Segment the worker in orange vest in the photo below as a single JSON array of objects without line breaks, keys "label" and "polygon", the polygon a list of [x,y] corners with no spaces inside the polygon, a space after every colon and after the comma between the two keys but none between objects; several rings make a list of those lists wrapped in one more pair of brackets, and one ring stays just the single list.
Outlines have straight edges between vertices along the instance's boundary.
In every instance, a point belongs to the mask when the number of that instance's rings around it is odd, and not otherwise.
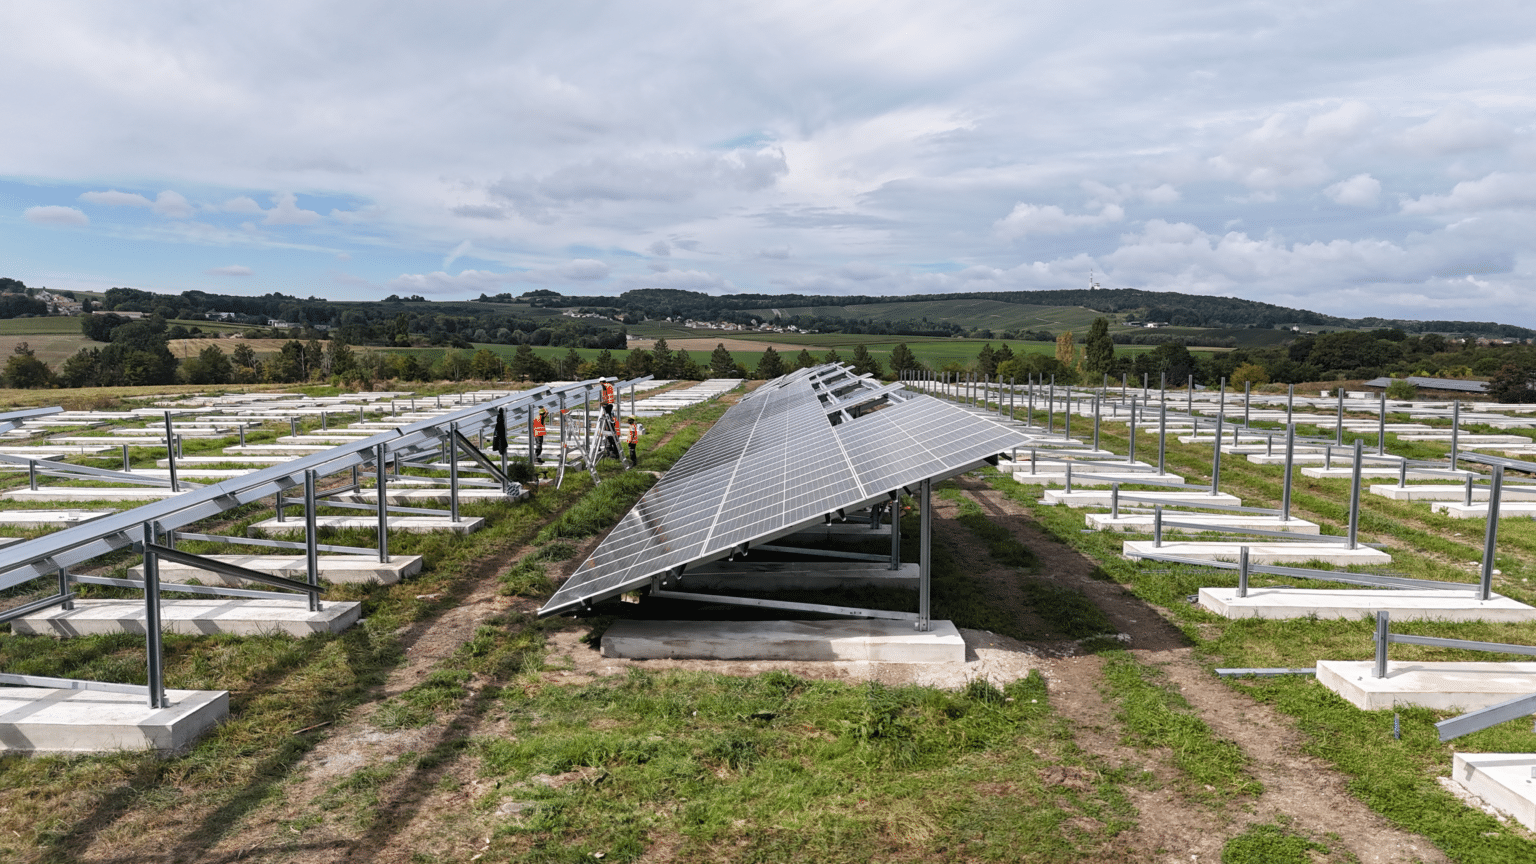
[{"label": "worker in orange vest", "polygon": [[602,411],[606,418],[611,421],[615,418],[615,408],[617,397],[616,387],[610,382],[604,381],[601,385],[601,395]]},{"label": "worker in orange vest", "polygon": [[636,418],[632,416],[627,418],[628,425],[623,434],[623,441],[628,444],[630,465],[637,465],[637,445],[642,430]]},{"label": "worker in orange vest", "polygon": [[534,453],[535,464],[542,462],[541,457],[546,430],[548,412],[544,407],[540,407],[532,422]]}]

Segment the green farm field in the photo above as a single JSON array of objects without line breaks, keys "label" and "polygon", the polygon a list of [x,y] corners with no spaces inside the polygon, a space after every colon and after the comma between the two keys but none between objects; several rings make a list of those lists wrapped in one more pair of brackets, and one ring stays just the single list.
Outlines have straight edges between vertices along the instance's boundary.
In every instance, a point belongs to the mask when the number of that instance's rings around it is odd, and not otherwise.
[{"label": "green farm field", "polygon": [[[990,340],[967,340],[915,337],[879,337],[883,341],[868,341],[876,337],[842,334],[815,334],[808,336],[777,334],[762,334],[763,338],[777,344],[789,343],[801,345],[820,361],[833,348],[846,360],[857,345],[864,344],[872,356],[888,367],[891,351],[904,342],[920,361],[931,368],[938,368],[952,362],[967,365],[973,363],[982,347],[989,344],[995,351],[1006,344],[1016,354],[1054,354],[1055,343]],[[397,348],[367,349],[391,352],[408,351],[432,363],[438,362],[449,348]],[[754,369],[763,356],[763,351],[731,350],[732,357],[750,369]],[[488,349],[510,362],[518,346],[475,343],[474,350]],[[539,346],[532,348],[536,354],[552,361],[564,357],[570,348]],[[711,351],[691,348],[687,352],[696,363],[707,365]],[[1116,354],[1135,354],[1153,350],[1153,346],[1116,346]],[[602,353],[602,349],[575,349],[583,360],[594,360]],[[747,334],[733,333],[728,338],[722,333],[720,341],[752,341]],[[622,363],[628,355],[627,350],[611,350],[611,354]],[[781,356],[792,361],[799,351],[781,351]],[[688,331],[695,340],[702,339],[696,331]],[[1198,356],[1210,351],[1193,351]]]},{"label": "green farm field", "polygon": [[[85,347],[102,347],[103,343],[92,342],[82,334],[80,317],[38,317],[0,320],[0,357],[9,356],[20,343],[25,342],[35,353],[37,357],[57,371],[63,362]],[[167,323],[189,327],[196,326],[206,331],[237,332],[245,328],[208,322],[174,320]]]}]

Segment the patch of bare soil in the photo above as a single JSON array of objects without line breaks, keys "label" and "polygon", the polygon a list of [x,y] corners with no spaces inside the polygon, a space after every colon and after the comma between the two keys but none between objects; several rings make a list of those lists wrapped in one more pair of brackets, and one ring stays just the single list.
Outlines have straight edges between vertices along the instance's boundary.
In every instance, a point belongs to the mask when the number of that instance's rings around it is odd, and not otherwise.
[{"label": "patch of bare soil", "polygon": [[1442,862],[1448,859],[1425,838],[1396,828],[1347,791],[1347,778],[1323,761],[1303,753],[1305,740],[1288,718],[1220,682],[1199,665],[1181,632],[1157,610],[1114,582],[1093,578],[1095,562],[1044,534],[1025,509],[980,481],[963,479],[965,492],[1042,558],[1041,577],[1083,591],[1130,640],[1129,647],[1141,662],[1158,665],[1216,734],[1237,744],[1252,760],[1252,772],[1266,790],[1238,812],[1231,808],[1221,813],[1186,799],[1166,785],[1173,775],[1164,760],[1122,745],[1114,710],[1098,691],[1102,663],[1098,656],[1060,657],[1043,664],[1054,708],[1072,721],[1079,747],[1121,766],[1141,765],[1158,777],[1157,790],[1126,789],[1139,814],[1136,828],[1116,839],[1135,861],[1218,861],[1223,843],[1256,823],[1267,823],[1285,815],[1295,830],[1317,837],[1335,834],[1329,842],[1343,847],[1363,862]]}]

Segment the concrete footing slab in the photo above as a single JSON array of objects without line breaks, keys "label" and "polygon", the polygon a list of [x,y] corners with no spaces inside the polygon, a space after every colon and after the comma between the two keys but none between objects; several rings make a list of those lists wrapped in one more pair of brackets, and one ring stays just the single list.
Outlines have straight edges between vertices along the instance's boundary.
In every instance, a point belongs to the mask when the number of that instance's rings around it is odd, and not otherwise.
[{"label": "concrete footing slab", "polygon": [[253,456],[303,456],[327,451],[334,448],[333,446],[319,445],[287,445],[266,444],[262,445],[233,445],[224,448],[224,452],[230,455]]},{"label": "concrete footing slab", "polygon": [[1386,678],[1374,678],[1374,661],[1319,660],[1316,667],[1317,681],[1363,710],[1379,710],[1402,706],[1424,707],[1444,711],[1471,711],[1491,706],[1533,692],[1532,682],[1536,675],[1536,662],[1389,662]]},{"label": "concrete footing slab", "polygon": [[161,709],[147,707],[145,696],[80,689],[0,687],[0,752],[26,754],[73,753],[94,753],[152,750],[168,754],[184,751],[197,739],[229,715],[228,691],[166,690],[169,707]]},{"label": "concrete footing slab", "polygon": [[1249,561],[1253,564],[1285,564],[1315,561],[1337,565],[1374,565],[1391,563],[1392,557],[1386,552],[1365,546],[1352,550],[1342,543],[1275,542],[1244,543],[1240,542],[1164,542],[1161,547],[1154,547],[1153,541],[1127,541],[1123,546],[1123,556],[1134,561],[1151,554],[1216,561],[1236,562],[1240,555],[1240,549],[1245,546],[1249,549]]},{"label": "concrete footing slab", "polygon": [[[1434,512],[1441,513],[1455,519],[1473,519],[1486,520],[1488,515],[1488,502],[1466,505],[1459,500],[1452,502],[1435,502],[1430,505]],[[1500,508],[1500,518],[1517,516],[1528,517],[1536,517],[1536,501],[1504,501],[1501,497]]]},{"label": "concrete footing slab", "polygon": [[[1142,471],[1150,473],[1155,466],[1139,460],[1135,462],[1119,461],[1107,463],[1083,460],[1073,462],[1073,473],[1116,472],[1127,472]],[[1030,460],[1026,457],[1016,461],[1004,459],[999,461],[997,468],[1001,473],[1032,473]],[[1067,463],[1058,461],[1046,461],[1042,459],[1036,461],[1033,474],[1065,474]]]},{"label": "concrete footing slab", "polygon": [[1236,587],[1207,587],[1199,590],[1199,606],[1229,619],[1249,618],[1284,619],[1315,617],[1321,619],[1356,619],[1373,616],[1380,611],[1388,611],[1392,621],[1502,622],[1507,623],[1536,621],[1536,608],[1497,594],[1483,602],[1473,590],[1435,590],[1431,589],[1389,590],[1270,587],[1250,587],[1247,598],[1238,598]]},{"label": "concrete footing slab", "polygon": [[[1246,454],[1246,459],[1251,463],[1261,465],[1284,465],[1286,460],[1283,451],[1283,443],[1277,442],[1275,453],[1262,452]],[[1305,452],[1298,448],[1293,452],[1292,465],[1317,465],[1324,464],[1327,458],[1321,450],[1315,451],[1309,450]],[[1336,453],[1332,461],[1335,465],[1340,464],[1352,464],[1352,452],[1347,456]]]},{"label": "concrete footing slab", "polygon": [[[446,517],[412,516],[388,516],[387,521],[388,530],[412,533],[427,533],[450,532],[458,534],[468,534],[479,530],[484,525],[484,519],[479,517],[463,518],[455,522]],[[272,535],[305,534],[305,521],[300,518],[291,518],[280,522],[273,518],[248,526],[249,536]],[[321,515],[316,517],[317,527],[321,529],[358,529],[376,531],[378,522],[375,516],[341,516]]]},{"label": "concrete footing slab", "polygon": [[[1197,507],[1206,504],[1229,506],[1241,506],[1241,498],[1227,493],[1218,493],[1214,495],[1202,491],[1178,492],[1136,491],[1133,496],[1149,501],[1127,502],[1124,497],[1133,493],[1122,493],[1121,507],[1133,506],[1149,508],[1160,502],[1166,506]],[[1063,505],[1074,508],[1111,506],[1111,490],[1066,491],[1046,489],[1042,497],[1042,503],[1050,505]]]},{"label": "concrete footing slab", "polygon": [[[1164,511],[1164,521],[1198,524],[1202,529],[1178,528],[1166,528],[1165,531],[1178,531],[1186,533],[1201,530],[1217,532],[1253,529],[1308,535],[1319,535],[1319,527],[1316,523],[1296,518],[1284,520],[1277,516]],[[1128,513],[1122,512],[1117,518],[1105,513],[1087,513],[1086,524],[1089,529],[1137,533],[1152,533],[1154,516],[1146,512]]]},{"label": "concrete footing slab", "polygon": [[[163,631],[194,635],[258,635],[278,633],[301,637],[319,633],[339,633],[356,623],[361,614],[361,604],[356,602],[323,602],[321,612],[311,612],[302,597],[292,601],[211,597],[187,600],[161,600],[161,618]],[[12,633],[64,637],[126,633],[145,633],[145,605],[139,600],[76,600],[74,609],[67,610],[57,607],[12,620]]]},{"label": "concrete footing slab", "polygon": [[[227,464],[265,466],[284,464],[293,461],[290,457],[268,456],[245,456],[231,455],[210,457],[200,456],[194,457],[190,456],[178,457],[176,461],[178,469],[189,466],[202,466],[220,464]],[[158,468],[168,468],[170,459],[163,459],[155,461]]]},{"label": "concrete footing slab", "polygon": [[[1072,481],[1074,487],[1107,487],[1115,484],[1130,485],[1151,483],[1159,485],[1182,484],[1186,481],[1181,475],[1151,472],[1118,472],[1111,470],[1099,470],[1083,467],[1074,469]],[[1013,473],[1014,480],[1020,483],[1059,486],[1065,485],[1066,473],[1042,473],[1032,474],[1025,471]]]},{"label": "concrete footing slab", "polygon": [[[431,488],[397,489],[390,488],[386,492],[386,500],[391,505],[408,506],[426,503],[448,503],[451,497],[449,488]],[[460,489],[458,495],[460,502],[479,501],[507,501],[515,499],[498,489],[464,487]],[[377,502],[377,489],[366,489],[359,491],[335,496],[336,500],[352,502],[373,504]]]},{"label": "concrete footing slab", "polygon": [[[1339,479],[1348,480],[1352,478],[1354,469],[1351,465],[1340,466],[1335,459],[1335,466],[1331,468],[1319,466],[1300,468],[1302,476],[1315,479]],[[1432,480],[1455,481],[1458,476],[1464,478],[1469,472],[1459,471],[1453,474],[1448,470],[1410,470],[1405,474],[1408,480]],[[1403,475],[1398,468],[1382,467],[1361,467],[1361,478],[1397,478]]]},{"label": "concrete footing slab", "polygon": [[23,528],[62,528],[69,527],[119,511],[113,510],[87,510],[59,509],[57,510],[0,510],[0,526]]},{"label": "concrete footing slab", "polygon": [[854,561],[825,563],[775,562],[735,562],[717,563],[686,570],[681,580],[682,590],[704,589],[758,591],[787,590],[819,590],[850,587],[887,587],[916,588],[919,577],[919,564],[913,563],[903,564],[893,571],[886,564]]},{"label": "concrete footing slab", "polygon": [[1451,779],[1472,795],[1518,822],[1529,830],[1536,830],[1536,753],[1454,753]]},{"label": "concrete footing slab", "polygon": [[[395,584],[420,572],[422,565],[422,555],[392,555],[390,562],[379,562],[377,556],[323,554],[318,557],[319,577],[322,581],[334,584]],[[306,581],[309,575],[305,555],[206,555],[209,559],[239,566],[265,574]],[[158,572],[163,582],[187,582],[195,579],[203,585],[223,585],[252,588],[261,588],[244,581],[199,568],[161,559]],[[142,578],[142,567],[134,567],[129,570],[131,578]]]},{"label": "concrete footing slab", "polygon": [[957,628],[950,621],[932,621],[930,632],[914,632],[912,622],[872,619],[847,621],[617,621],[603,634],[601,650],[604,657],[643,659],[784,660],[815,661],[863,661],[893,663],[965,663],[965,644]]},{"label": "concrete footing slab", "polygon": [[37,489],[13,489],[0,494],[0,500],[16,501],[32,503],[65,502],[107,502],[158,501],[179,494],[166,487],[41,487]]},{"label": "concrete footing slab", "polygon": [[[1465,501],[1465,487],[1461,484],[1428,484],[1399,486],[1395,484],[1374,484],[1370,486],[1371,494],[1393,500],[1408,501]],[[1503,502],[1515,500],[1536,501],[1536,486],[1521,486],[1505,484],[1501,491],[1501,511]],[[1473,489],[1473,501],[1487,501],[1489,496],[1487,487]]]}]

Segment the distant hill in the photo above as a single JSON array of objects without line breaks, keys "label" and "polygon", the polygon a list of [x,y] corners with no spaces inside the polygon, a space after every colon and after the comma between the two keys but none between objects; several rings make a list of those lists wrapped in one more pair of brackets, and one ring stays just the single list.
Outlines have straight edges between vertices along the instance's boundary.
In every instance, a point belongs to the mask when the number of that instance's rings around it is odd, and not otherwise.
[{"label": "distant hill", "polygon": [[961,328],[1042,329],[1081,328],[1083,316],[1076,309],[1185,327],[1235,329],[1287,327],[1353,329],[1398,328],[1410,333],[1461,334],[1536,339],[1536,329],[1501,323],[1371,317],[1354,319],[1238,298],[1126,289],[977,292],[900,296],[826,296],[794,294],[781,295],[748,293],[717,296],[673,289],[639,289],[616,296],[566,297],[547,290],[529,300],[537,306],[605,308],[648,317],[686,317],[712,321],[743,313],[771,319],[776,309],[781,317],[859,319],[874,322],[923,322],[956,325]]}]

